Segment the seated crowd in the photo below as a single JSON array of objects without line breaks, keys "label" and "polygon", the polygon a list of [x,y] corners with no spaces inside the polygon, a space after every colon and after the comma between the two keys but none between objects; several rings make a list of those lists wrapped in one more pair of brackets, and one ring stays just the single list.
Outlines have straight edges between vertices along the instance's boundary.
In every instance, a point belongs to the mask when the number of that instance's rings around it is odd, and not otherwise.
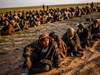
[{"label": "seated crowd", "polygon": [[[44,7],[43,5],[43,10],[38,11],[36,10],[37,11],[33,10],[24,12],[26,11],[19,11],[17,14],[15,10],[13,14],[10,10],[10,12],[6,12],[6,14],[0,13],[0,27],[1,25],[4,26],[0,32],[1,32],[1,35],[10,35],[14,34],[14,32],[28,29],[28,27],[34,27],[38,26],[42,24],[48,23],[52,23],[54,22],[63,20],[68,19],[75,17],[78,17],[84,15],[93,13],[100,12],[100,7],[94,5],[94,3],[91,3],[90,7],[87,6],[83,7],[82,8],[77,6],[76,8],[72,7],[68,8],[70,9],[66,8],[59,9],[59,8],[54,9],[56,8],[52,9],[48,9],[49,7],[47,6],[47,10],[44,9]],[[7,21],[9,25],[7,26],[6,27],[6,23]],[[11,28],[8,27],[10,26]]]},{"label": "seated crowd", "polygon": [[88,47],[92,47],[95,41],[96,39],[96,41],[100,39],[100,24],[98,20],[99,19],[96,19],[92,22],[94,23],[90,25],[86,28],[84,24],[83,23],[79,23],[77,32],[76,30],[72,28],[68,28],[66,32],[62,37],[63,38],[59,38],[56,34],[57,33],[51,32],[49,35],[45,34],[44,33],[39,36],[39,39],[29,45],[27,45],[24,49],[23,54],[24,59],[25,57],[25,61],[23,65],[23,68],[29,68],[29,74],[41,73],[42,72],[47,72],[53,68],[58,68],[62,67],[61,63],[59,63],[67,57],[67,56],[71,56],[82,57],[83,55],[84,50]]},{"label": "seated crowd", "polygon": [[23,68],[30,68],[29,70],[29,74],[41,73],[42,72],[47,72],[53,68],[58,68],[62,67],[60,62],[66,58],[68,56],[73,56],[82,57],[83,55],[84,50],[89,46],[89,47],[93,46],[93,45],[95,41],[95,40],[99,40],[100,38],[100,25],[98,20],[97,19],[93,21],[93,24],[89,25],[89,26],[87,29],[83,23],[79,23],[77,32],[76,30],[72,28],[68,28],[66,32],[62,37],[61,39],[55,34],[57,33],[51,32],[49,35],[45,34],[44,33],[39,36],[39,39],[29,45],[27,45],[24,49],[23,54],[24,59],[25,57],[25,61],[23,65]]},{"label": "seated crowd", "polygon": [[[95,19],[93,22],[93,24],[91,24],[86,28],[84,24],[83,23],[79,23],[78,28],[78,30],[76,30],[72,28],[68,28],[66,32],[62,37],[63,38],[58,38],[60,37],[55,34],[57,33],[52,32],[48,35],[43,33],[43,34],[39,36],[39,39],[34,42],[30,44],[25,47],[23,52],[23,56],[25,59],[25,61],[23,65],[23,68],[29,68],[29,74],[33,74],[37,73],[46,72],[55,67],[56,68],[62,67],[60,62],[66,58],[68,56],[74,56],[81,57],[83,56],[84,48],[85,50],[88,46],[90,47],[94,44],[94,40],[99,40],[100,38],[100,24],[98,19]],[[6,14],[0,14],[0,25],[4,25],[4,26],[1,31],[1,35],[10,35],[14,34],[14,32],[28,29],[28,27],[35,27],[45,23],[52,23],[58,21],[75,17],[78,17],[83,15],[88,14],[99,12],[100,12],[100,8],[98,6],[94,6],[93,2],[90,6],[92,7],[84,7],[80,8],[78,7],[74,8],[72,7],[69,9],[65,8],[61,9],[57,8],[58,9],[49,9],[45,10],[43,5],[43,12],[42,10],[38,11],[28,11],[24,12],[19,11],[17,14],[14,10],[14,14],[6,12]]]}]

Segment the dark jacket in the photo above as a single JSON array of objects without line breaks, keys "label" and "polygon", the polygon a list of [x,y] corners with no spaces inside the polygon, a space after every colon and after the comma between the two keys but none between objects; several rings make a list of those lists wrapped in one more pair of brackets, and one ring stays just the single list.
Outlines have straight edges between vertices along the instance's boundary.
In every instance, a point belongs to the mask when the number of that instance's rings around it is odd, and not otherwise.
[{"label": "dark jacket", "polygon": [[97,28],[92,27],[94,26],[93,25],[92,23],[91,25],[88,26],[90,27],[88,27],[91,33],[91,34],[100,33],[100,26],[99,24]]},{"label": "dark jacket", "polygon": [[[24,52],[23,55],[26,58],[26,57],[29,57],[34,60],[32,61],[33,64],[35,62],[35,64],[40,61],[41,62],[41,60],[46,60],[44,63],[46,63],[50,65],[54,64],[55,67],[60,67],[60,54],[59,54],[59,50],[56,42],[53,41],[50,41],[49,47],[47,53],[44,53],[42,51],[43,48],[41,46],[39,43],[38,39],[36,42],[34,42],[33,43],[25,47],[24,49]],[[34,59],[36,59],[35,61]],[[34,59],[33,58],[34,57]],[[47,60],[49,60],[47,61]],[[32,57],[31,56],[32,56]],[[47,61],[47,62],[46,62]],[[49,61],[49,62],[48,62]]]},{"label": "dark jacket", "polygon": [[79,29],[77,30],[77,34],[78,34],[81,42],[83,42],[90,39],[90,34],[89,29],[85,28],[83,28],[83,32],[81,33],[79,33]]},{"label": "dark jacket", "polygon": [[57,42],[60,54],[61,58],[65,58],[67,54],[67,46],[62,39],[58,38],[59,41]]},{"label": "dark jacket", "polygon": [[80,40],[78,35],[75,31],[74,33],[74,37],[71,39],[66,36],[68,35],[67,32],[63,35],[62,39],[66,44],[68,46],[73,47],[77,47],[78,49],[82,49],[81,45],[80,44]]}]

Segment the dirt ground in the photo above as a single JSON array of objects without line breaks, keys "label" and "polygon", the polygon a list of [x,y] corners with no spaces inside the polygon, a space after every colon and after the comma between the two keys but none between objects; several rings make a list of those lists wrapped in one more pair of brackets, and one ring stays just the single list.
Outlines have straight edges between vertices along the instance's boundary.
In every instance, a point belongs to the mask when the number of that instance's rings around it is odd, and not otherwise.
[{"label": "dirt ground", "polygon": [[[12,36],[5,36],[1,37],[0,35],[0,75],[21,75],[21,73],[25,70],[22,67],[24,60],[23,55],[22,57],[23,52],[23,48],[34,41],[37,40],[40,34],[45,33],[49,34],[51,32],[56,32],[57,35],[61,38],[62,36],[66,31],[68,27],[72,27],[76,29],[77,31],[77,27],[76,24],[80,22],[82,22],[84,23],[86,27],[91,23],[93,22],[86,21],[86,18],[92,18],[97,19],[95,18],[100,18],[100,13],[93,13],[95,14],[85,15],[81,17],[76,17],[68,20],[60,21],[54,23],[46,24],[39,26],[35,28],[29,28],[29,30],[26,30],[21,32],[17,32]],[[63,64],[64,67],[57,70],[57,68],[55,73],[52,73],[52,75],[100,75],[100,41],[98,41],[97,46],[90,48],[84,51],[84,55],[81,57],[70,57],[64,61],[66,61],[67,62]],[[1,29],[2,27],[2,26],[0,27]]]}]

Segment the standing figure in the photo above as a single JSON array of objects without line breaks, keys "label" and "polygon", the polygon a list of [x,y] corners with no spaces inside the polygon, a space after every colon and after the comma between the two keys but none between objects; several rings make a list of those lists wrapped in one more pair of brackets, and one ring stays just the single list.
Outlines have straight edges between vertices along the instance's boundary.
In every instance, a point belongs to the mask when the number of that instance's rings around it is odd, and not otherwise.
[{"label": "standing figure", "polygon": [[43,11],[45,11],[45,7],[43,3],[43,7],[42,5],[43,9]]}]

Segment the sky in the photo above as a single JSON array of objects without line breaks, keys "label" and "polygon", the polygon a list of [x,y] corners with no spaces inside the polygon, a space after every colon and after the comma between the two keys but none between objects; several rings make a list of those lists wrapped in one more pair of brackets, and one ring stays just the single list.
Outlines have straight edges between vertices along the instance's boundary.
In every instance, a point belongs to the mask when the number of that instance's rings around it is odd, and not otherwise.
[{"label": "sky", "polygon": [[85,3],[96,2],[100,2],[100,0],[0,0],[0,8],[5,8],[14,7],[18,7],[31,6],[40,6],[44,4],[45,5],[49,5],[62,4],[68,4],[81,3]]}]

